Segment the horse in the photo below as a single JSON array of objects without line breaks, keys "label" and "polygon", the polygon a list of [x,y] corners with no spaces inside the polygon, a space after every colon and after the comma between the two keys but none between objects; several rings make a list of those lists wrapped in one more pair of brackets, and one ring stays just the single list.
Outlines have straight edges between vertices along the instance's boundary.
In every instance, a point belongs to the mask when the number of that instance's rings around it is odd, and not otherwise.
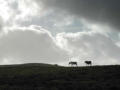
[{"label": "horse", "polygon": [[77,62],[75,62],[71,61],[70,63],[69,61],[69,65],[73,66],[74,65],[78,66],[77,65]]},{"label": "horse", "polygon": [[92,61],[85,61],[86,65],[90,65],[91,66],[92,65]]}]

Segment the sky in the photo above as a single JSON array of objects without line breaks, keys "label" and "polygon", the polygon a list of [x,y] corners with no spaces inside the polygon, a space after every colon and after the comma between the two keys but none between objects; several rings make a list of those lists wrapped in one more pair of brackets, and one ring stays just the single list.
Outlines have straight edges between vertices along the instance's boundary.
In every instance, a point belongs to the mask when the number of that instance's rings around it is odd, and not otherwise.
[{"label": "sky", "polygon": [[93,65],[113,65],[120,64],[120,11],[119,13],[120,7],[120,0],[0,0],[0,65],[9,64],[34,63],[46,63],[63,65],[67,66],[69,61],[77,61],[80,66],[84,66],[85,65],[84,61],[89,60],[93,61]]}]

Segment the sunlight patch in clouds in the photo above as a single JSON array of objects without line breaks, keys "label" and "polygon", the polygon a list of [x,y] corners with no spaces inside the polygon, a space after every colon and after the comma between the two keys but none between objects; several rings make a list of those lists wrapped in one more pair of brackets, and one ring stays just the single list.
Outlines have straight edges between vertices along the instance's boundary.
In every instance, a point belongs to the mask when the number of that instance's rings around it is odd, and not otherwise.
[{"label": "sunlight patch in clouds", "polygon": [[1,0],[0,3],[0,15],[6,22],[9,18],[9,11],[10,13],[8,6],[8,4],[4,1],[6,0]]},{"label": "sunlight patch in clouds", "polygon": [[30,16],[35,16],[38,12],[38,10],[40,14],[41,13],[43,12],[40,12],[41,8],[40,5],[38,8],[38,6],[34,1],[28,0],[20,0],[19,2],[18,0],[18,5],[19,13],[21,13],[17,15],[16,19],[26,19],[24,20],[29,19]]}]

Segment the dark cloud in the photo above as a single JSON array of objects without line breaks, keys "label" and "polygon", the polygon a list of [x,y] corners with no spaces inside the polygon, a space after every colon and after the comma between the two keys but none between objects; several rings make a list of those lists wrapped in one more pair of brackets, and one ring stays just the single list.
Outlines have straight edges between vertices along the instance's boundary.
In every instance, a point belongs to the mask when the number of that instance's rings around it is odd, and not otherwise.
[{"label": "dark cloud", "polygon": [[120,28],[120,11],[119,13],[120,7],[120,0],[41,0],[45,7],[47,8],[51,8],[57,10],[62,11],[62,10],[69,13],[71,15],[78,16],[79,18],[83,18],[88,21],[94,23],[106,25],[113,27],[115,29],[119,30]]}]

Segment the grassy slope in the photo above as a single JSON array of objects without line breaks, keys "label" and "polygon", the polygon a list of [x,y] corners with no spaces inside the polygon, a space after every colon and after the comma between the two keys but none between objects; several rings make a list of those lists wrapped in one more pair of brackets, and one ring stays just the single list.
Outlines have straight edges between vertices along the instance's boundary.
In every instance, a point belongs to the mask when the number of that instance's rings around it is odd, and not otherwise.
[{"label": "grassy slope", "polygon": [[47,64],[25,64],[21,65],[14,65],[4,66],[0,66],[0,90],[111,90],[113,89],[118,90],[116,89],[120,90],[120,67],[119,65],[113,66],[102,66],[84,67],[63,67],[55,66]]}]

